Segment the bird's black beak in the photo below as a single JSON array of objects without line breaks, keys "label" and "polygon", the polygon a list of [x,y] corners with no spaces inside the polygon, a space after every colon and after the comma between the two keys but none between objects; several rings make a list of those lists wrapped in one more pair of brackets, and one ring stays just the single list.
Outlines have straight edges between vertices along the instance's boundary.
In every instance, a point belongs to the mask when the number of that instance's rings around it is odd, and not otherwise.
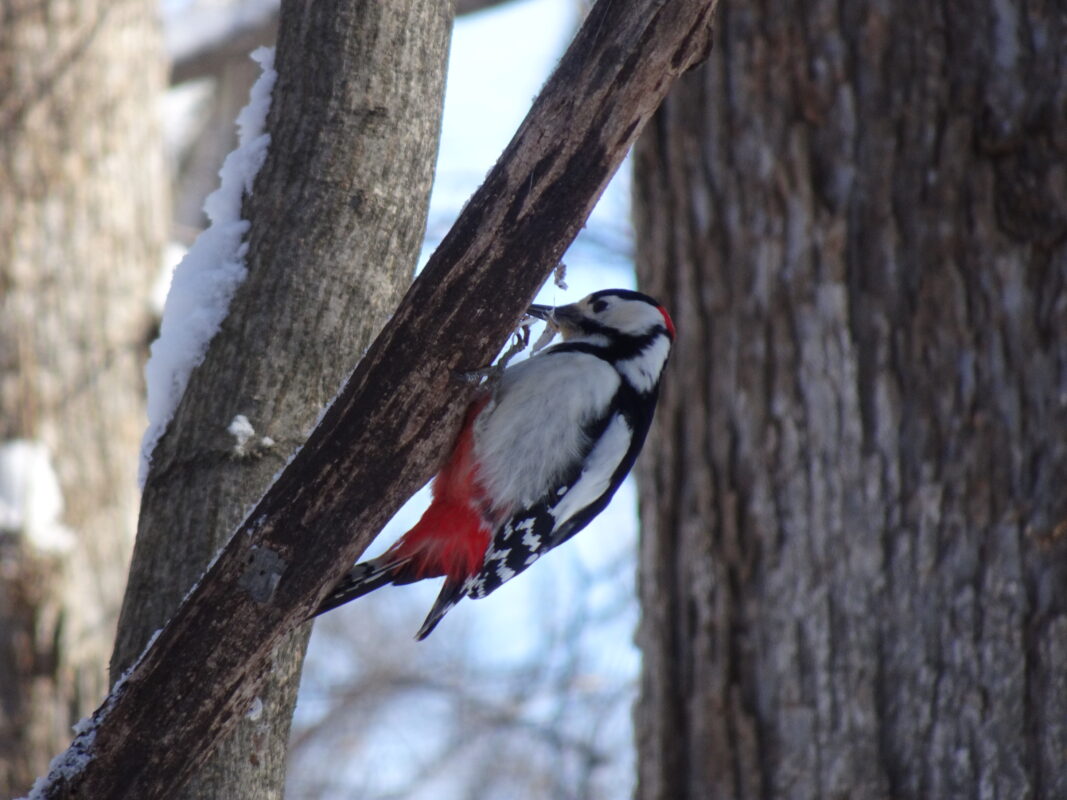
[{"label": "bird's black beak", "polygon": [[538,319],[546,321],[551,319],[554,311],[554,307],[550,306],[536,304],[532,304],[527,310],[527,314]]},{"label": "bird's black beak", "polygon": [[579,335],[582,331],[583,313],[581,307],[577,304],[571,304],[560,306],[550,306],[533,304],[528,308],[527,315],[546,321],[550,329],[554,329],[565,339],[575,335]]}]

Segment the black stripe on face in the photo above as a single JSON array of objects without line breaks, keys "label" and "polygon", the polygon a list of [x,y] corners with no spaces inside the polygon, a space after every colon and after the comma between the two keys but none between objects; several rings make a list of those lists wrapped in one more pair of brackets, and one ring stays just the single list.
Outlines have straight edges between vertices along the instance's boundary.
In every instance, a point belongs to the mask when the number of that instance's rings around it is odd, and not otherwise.
[{"label": "black stripe on face", "polygon": [[609,344],[603,345],[586,342],[564,342],[553,347],[548,352],[583,352],[591,354],[611,363],[628,360],[639,356],[653,344],[659,336],[668,336],[665,326],[656,326],[646,333],[638,336],[625,335],[597,323],[589,321],[584,327],[589,335],[603,335]]}]

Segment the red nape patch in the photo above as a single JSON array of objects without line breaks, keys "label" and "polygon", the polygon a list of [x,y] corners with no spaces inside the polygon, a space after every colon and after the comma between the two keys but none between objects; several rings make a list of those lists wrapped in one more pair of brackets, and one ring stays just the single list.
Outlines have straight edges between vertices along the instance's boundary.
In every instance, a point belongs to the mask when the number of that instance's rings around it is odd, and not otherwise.
[{"label": "red nape patch", "polygon": [[480,514],[469,507],[435,499],[417,523],[396,545],[397,555],[401,557],[413,556],[413,568],[418,579],[445,575],[454,579],[464,579],[480,570],[490,539],[490,531],[484,527]]},{"label": "red nape patch", "polygon": [[672,340],[674,340],[676,336],[676,332],[674,324],[668,312],[660,305],[658,309],[663,317],[669,335]]}]

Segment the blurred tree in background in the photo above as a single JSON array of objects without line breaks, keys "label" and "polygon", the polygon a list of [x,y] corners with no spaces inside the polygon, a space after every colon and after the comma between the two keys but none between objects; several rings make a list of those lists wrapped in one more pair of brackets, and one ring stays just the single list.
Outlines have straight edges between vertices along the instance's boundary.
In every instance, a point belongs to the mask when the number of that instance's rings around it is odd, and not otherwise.
[{"label": "blurred tree in background", "polygon": [[945,5],[864,2],[740,3],[723,0],[712,58],[682,82],[646,130],[635,157],[639,283],[670,306],[680,333],[644,466],[641,571],[643,678],[638,716],[639,800],[735,798],[1058,798],[1067,796],[1067,536],[1067,70],[1063,69],[1067,25],[1062,6],[973,0]]},{"label": "blurred tree in background", "polygon": [[166,182],[158,117],[151,112],[165,87],[165,66],[156,5],[146,0],[50,0],[43,2],[0,2],[0,797],[22,794],[70,740],[70,726],[97,706],[107,690],[106,665],[125,579],[137,513],[136,458],[144,421],[143,363],[151,327],[147,292],[160,266],[167,227]]}]

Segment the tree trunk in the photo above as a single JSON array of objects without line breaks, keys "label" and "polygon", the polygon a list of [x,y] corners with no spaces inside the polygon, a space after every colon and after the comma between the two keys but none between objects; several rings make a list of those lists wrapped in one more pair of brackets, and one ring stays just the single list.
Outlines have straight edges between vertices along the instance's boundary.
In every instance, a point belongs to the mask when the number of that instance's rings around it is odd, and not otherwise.
[{"label": "tree trunk", "polygon": [[699,798],[1061,798],[1067,795],[1067,383],[1067,78],[1062,64],[1067,25],[1060,8],[974,0],[953,4],[830,2],[745,4],[727,1],[721,6],[712,61],[681,83],[639,142],[635,182],[640,283],[671,308],[680,333],[642,473],[641,642],[645,664],[638,712],[639,800]]},{"label": "tree trunk", "polygon": [[[437,146],[451,18],[446,3],[404,2],[283,3],[276,67],[278,72],[269,121],[270,151],[243,212],[251,224],[247,279],[235,295],[226,321],[191,379],[170,427],[156,448],[144,492],[135,553],[112,666],[113,680],[136,658],[153,632],[164,624],[248,510],[303,441],[409,283],[422,239]],[[303,627],[275,650],[269,684],[258,692],[263,711],[243,720],[181,794],[189,798],[273,798],[282,796],[288,730],[310,625]],[[243,449],[226,429],[237,415],[245,415],[256,433]]]},{"label": "tree trunk", "polygon": [[0,797],[21,795],[69,740],[71,725],[98,705],[108,689],[106,668],[132,544],[137,502],[136,455],[144,409],[141,369],[149,326],[147,291],[159,265],[166,226],[165,182],[158,120],[150,113],[164,84],[165,72],[155,4],[141,0],[50,0],[0,3]]}]

